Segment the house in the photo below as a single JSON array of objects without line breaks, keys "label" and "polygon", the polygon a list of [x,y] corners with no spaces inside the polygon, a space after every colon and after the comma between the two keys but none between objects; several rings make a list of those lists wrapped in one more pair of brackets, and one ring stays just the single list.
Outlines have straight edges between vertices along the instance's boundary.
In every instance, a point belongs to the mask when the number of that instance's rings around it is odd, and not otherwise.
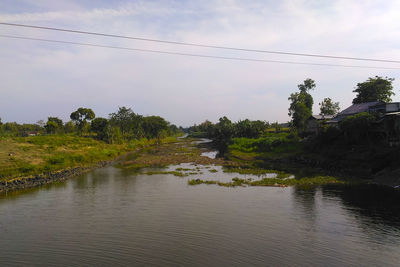
[{"label": "house", "polygon": [[375,135],[384,140],[391,145],[396,145],[400,144],[400,102],[384,103],[386,102],[368,102],[366,103],[354,104],[349,107],[338,114],[332,119],[326,123],[337,127],[339,122],[343,121],[346,117],[354,115],[362,112],[366,112],[379,115],[379,119],[373,124],[369,131],[370,133]]},{"label": "house", "polygon": [[400,102],[384,103],[380,103],[370,107],[369,110],[369,112],[374,113],[389,114],[387,113],[399,112],[400,110]]},{"label": "house", "polygon": [[383,102],[374,101],[376,102],[368,102],[364,103],[354,104],[337,114],[334,118],[327,122],[329,124],[336,124],[341,121],[345,119],[346,117],[354,115],[363,112],[371,112],[372,110],[376,110],[383,105],[387,104]]},{"label": "house", "polygon": [[311,133],[318,134],[321,129],[321,125],[334,117],[333,115],[313,115],[307,120],[306,125],[306,132]]},{"label": "house", "polygon": [[40,135],[40,132],[38,131],[26,131],[22,133],[23,138],[24,137],[33,136]]}]

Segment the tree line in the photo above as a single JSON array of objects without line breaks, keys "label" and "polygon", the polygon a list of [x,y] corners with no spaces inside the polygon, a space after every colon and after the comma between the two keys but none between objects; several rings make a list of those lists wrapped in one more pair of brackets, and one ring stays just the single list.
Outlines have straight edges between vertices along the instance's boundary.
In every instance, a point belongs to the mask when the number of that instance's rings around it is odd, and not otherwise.
[{"label": "tree line", "polygon": [[27,135],[31,132],[45,134],[67,134],[74,133],[91,137],[111,143],[119,143],[135,139],[146,138],[161,138],[182,132],[182,129],[173,124],[171,124],[163,118],[159,116],[145,116],[134,113],[131,108],[121,107],[114,113],[109,114],[108,118],[96,117],[94,111],[89,108],[83,108],[81,107],[71,113],[70,118],[71,120],[65,123],[59,117],[48,117],[47,122],[39,121],[34,124],[20,124],[13,122],[2,123],[0,118],[0,135],[11,135],[18,136]]},{"label": "tree line", "polygon": [[[267,129],[271,127],[270,123],[265,121],[257,120],[252,121],[247,119],[239,121],[235,123],[233,122],[225,116],[224,116],[215,124],[207,120],[201,124],[192,126],[188,128],[189,133],[201,133],[202,136],[212,139],[214,144],[222,155],[226,150],[228,145],[232,142],[232,138],[238,137],[257,138],[261,136]],[[281,128],[278,123],[275,123],[271,125],[277,129]]]}]

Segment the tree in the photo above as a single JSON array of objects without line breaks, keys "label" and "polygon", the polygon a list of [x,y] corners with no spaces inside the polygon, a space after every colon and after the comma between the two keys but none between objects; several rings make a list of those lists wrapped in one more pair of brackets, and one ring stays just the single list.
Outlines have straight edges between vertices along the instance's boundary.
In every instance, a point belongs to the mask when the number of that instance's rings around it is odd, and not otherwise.
[{"label": "tree", "polygon": [[109,123],[107,119],[98,117],[92,120],[91,125],[91,130],[97,134],[96,138],[102,140],[106,141],[108,140],[109,130]]},{"label": "tree", "polygon": [[3,124],[1,120],[1,117],[0,120],[0,126]]},{"label": "tree", "polygon": [[386,78],[388,77],[383,78],[379,76],[375,76],[375,78],[368,78],[368,80],[364,82],[356,84],[358,85],[353,92],[357,93],[356,98],[353,99],[353,104],[378,101],[385,102],[391,102],[391,96],[394,95],[392,83],[394,80],[394,78]]},{"label": "tree", "polygon": [[48,117],[48,122],[51,121],[55,122],[59,127],[63,127],[63,121],[57,117]]},{"label": "tree", "polygon": [[303,84],[297,85],[300,92],[292,93],[289,98],[288,98],[291,102],[288,115],[292,117],[292,126],[296,128],[300,132],[304,132],[306,125],[306,120],[312,115],[313,97],[308,93],[316,87],[315,82],[311,79],[306,79]]},{"label": "tree", "polygon": [[110,122],[111,125],[114,126],[119,127],[121,132],[122,136],[129,139],[132,138],[138,138],[142,137],[143,133],[141,126],[142,118],[143,117],[139,115],[134,113],[131,108],[121,107],[119,107],[119,110],[115,113],[113,113],[109,114]]},{"label": "tree", "polygon": [[45,128],[47,133],[53,133],[59,132],[63,130],[63,124],[62,120],[57,117],[48,117],[48,120],[45,126],[43,127]]},{"label": "tree", "polygon": [[340,109],[339,104],[339,102],[334,102],[329,98],[324,98],[324,100],[323,101],[319,103],[320,109],[320,115],[334,115],[338,113]]},{"label": "tree", "polygon": [[45,126],[46,132],[50,134],[52,134],[56,133],[57,130],[59,126],[56,122],[52,121],[48,121]]},{"label": "tree", "polygon": [[78,128],[82,134],[82,132],[84,127],[87,123],[87,121],[89,121],[95,118],[95,114],[92,109],[86,108],[79,108],[74,112],[72,112],[70,116],[71,120],[75,122],[78,127]]},{"label": "tree", "polygon": [[224,117],[220,118],[218,123],[214,125],[216,126],[215,127],[213,135],[213,139],[219,151],[219,153],[223,155],[227,149],[228,146],[231,142],[234,135],[234,125],[228,118],[224,116]]},{"label": "tree", "polygon": [[65,123],[64,128],[64,132],[67,133],[71,133],[75,132],[75,124],[71,121],[69,121]]},{"label": "tree", "polygon": [[281,130],[281,126],[277,121],[273,123],[272,124],[272,128],[275,128],[275,132],[279,132]]},{"label": "tree", "polygon": [[142,126],[145,134],[147,138],[160,138],[167,133],[169,128],[169,124],[164,118],[157,116],[147,116],[142,119]]},{"label": "tree", "polygon": [[255,121],[251,121],[247,119],[246,120],[242,120],[236,123],[235,126],[235,136],[239,137],[256,138],[257,138],[263,134],[267,127],[265,122],[259,120]]},{"label": "tree", "polygon": [[375,117],[371,114],[367,112],[363,112],[347,117],[339,124],[340,128],[344,133],[346,140],[350,143],[356,144],[359,143],[364,143],[369,140],[369,133],[371,126],[371,124],[375,121]]}]

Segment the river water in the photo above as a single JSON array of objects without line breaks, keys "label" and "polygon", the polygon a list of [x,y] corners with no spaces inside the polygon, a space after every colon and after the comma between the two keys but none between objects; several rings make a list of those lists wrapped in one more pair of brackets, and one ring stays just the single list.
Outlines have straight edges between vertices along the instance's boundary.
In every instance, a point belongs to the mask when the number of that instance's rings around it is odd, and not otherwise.
[{"label": "river water", "polygon": [[[328,186],[308,188],[289,187],[285,188],[269,187],[226,188],[215,185],[203,185],[191,186],[187,184],[188,179],[219,177],[223,180],[230,180],[232,176],[243,177],[237,174],[223,173],[218,166],[191,166],[203,173],[182,178],[168,174],[146,175],[108,166],[60,183],[39,188],[0,195],[0,266],[34,266],[127,266],[288,266],[395,266],[400,264],[400,195],[395,190],[373,186]],[[168,168],[187,167],[191,165],[183,165]]]}]

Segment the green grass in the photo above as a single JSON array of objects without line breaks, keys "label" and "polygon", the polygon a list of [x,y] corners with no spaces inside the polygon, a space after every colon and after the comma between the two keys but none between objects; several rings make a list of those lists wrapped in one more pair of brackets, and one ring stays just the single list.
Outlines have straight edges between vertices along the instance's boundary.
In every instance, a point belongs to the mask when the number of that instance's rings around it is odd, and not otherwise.
[{"label": "green grass", "polygon": [[287,152],[294,152],[299,150],[300,146],[299,140],[289,133],[283,132],[281,133],[267,133],[259,138],[233,138],[233,143],[229,146],[229,150],[235,150],[243,152],[274,152],[278,153]]},{"label": "green grass", "polygon": [[112,160],[122,154],[132,150],[158,143],[176,142],[176,138],[167,138],[160,140],[150,140],[146,139],[136,140],[121,144],[110,144],[87,137],[66,134],[64,135],[48,135],[25,137],[4,137],[0,138],[0,180],[6,180],[18,177],[32,175],[51,171],[55,171],[71,167],[87,167],[92,166],[100,162]]}]

